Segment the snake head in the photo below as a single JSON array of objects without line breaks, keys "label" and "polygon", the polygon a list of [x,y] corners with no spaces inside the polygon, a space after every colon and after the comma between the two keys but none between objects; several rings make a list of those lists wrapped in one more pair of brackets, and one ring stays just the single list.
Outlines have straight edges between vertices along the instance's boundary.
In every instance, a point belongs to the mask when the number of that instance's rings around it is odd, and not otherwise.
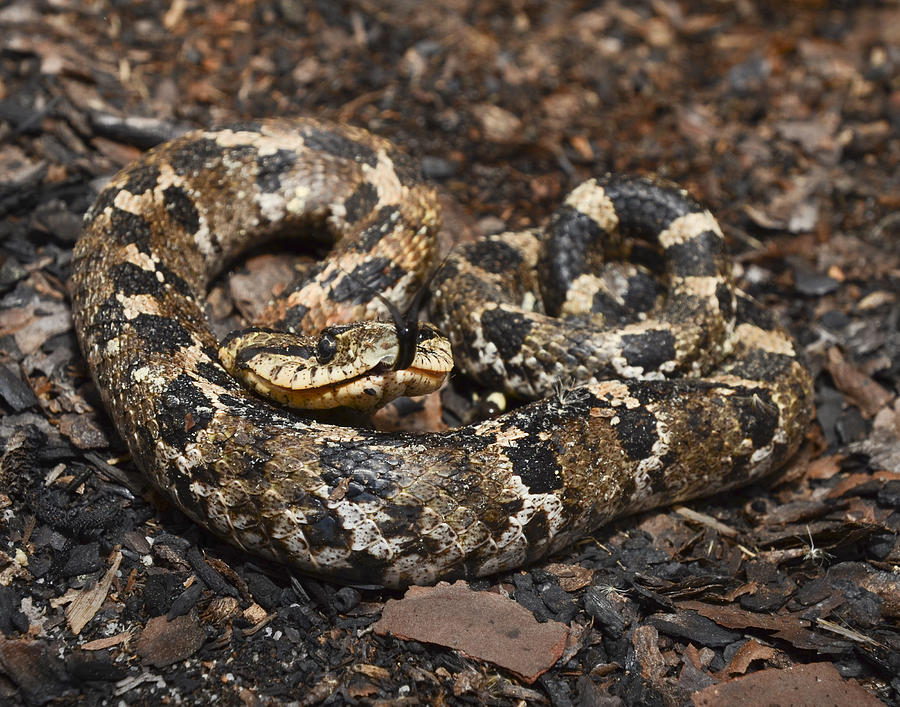
[{"label": "snake head", "polygon": [[232,333],[222,343],[218,353],[222,365],[246,387],[264,397],[290,407],[302,409],[325,409],[344,406],[362,410],[373,410],[402,395],[422,395],[438,389],[453,366],[450,343],[430,324],[414,323],[411,361],[407,361],[410,332],[400,332],[396,323],[368,321],[327,327],[316,337],[302,336],[260,328],[251,328]]}]

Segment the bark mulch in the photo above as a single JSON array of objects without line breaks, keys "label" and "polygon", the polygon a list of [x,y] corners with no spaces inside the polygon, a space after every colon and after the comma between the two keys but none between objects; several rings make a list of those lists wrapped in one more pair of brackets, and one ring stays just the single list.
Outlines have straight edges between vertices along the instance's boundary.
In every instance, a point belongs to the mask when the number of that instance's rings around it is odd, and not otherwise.
[{"label": "bark mulch", "polygon": [[[900,128],[900,6],[895,2],[654,0],[630,2],[447,1],[97,2],[14,0],[0,6],[0,654],[0,701],[9,703],[434,704],[886,704],[900,704]],[[451,204],[449,232],[488,232],[540,223],[579,180],[609,171],[655,173],[682,184],[713,209],[724,226],[741,284],[792,326],[816,376],[816,419],[801,454],[773,483],[621,520],[542,565],[480,581],[409,593],[330,585],[246,556],[200,531],[144,483],[109,422],[77,349],[65,285],[82,215],[106,179],[151,146],[191,128],[252,117],[300,114],[349,121],[395,140],[416,156]],[[211,315],[228,322],[246,309],[240,284],[285,271],[282,255],[269,253],[242,265],[211,292]]]}]

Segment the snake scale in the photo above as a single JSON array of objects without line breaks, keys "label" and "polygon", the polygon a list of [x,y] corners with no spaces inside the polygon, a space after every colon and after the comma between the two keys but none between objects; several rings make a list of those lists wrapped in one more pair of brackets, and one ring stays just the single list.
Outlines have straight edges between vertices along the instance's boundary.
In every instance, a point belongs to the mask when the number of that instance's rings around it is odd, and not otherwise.
[{"label": "snake scale", "polygon": [[[81,347],[108,411],[139,468],[191,519],[239,548],[332,580],[397,586],[500,572],[543,558],[618,516],[747,484],[778,467],[797,449],[811,416],[811,380],[791,340],[753,300],[733,287],[720,230],[712,216],[677,189],[638,178],[613,177],[585,182],[570,194],[546,228],[485,238],[454,250],[430,285],[432,322],[449,336],[456,364],[478,381],[534,400],[500,416],[440,433],[394,433],[330,424],[261,399],[244,389],[222,366],[203,308],[210,281],[241,252],[270,236],[311,232],[335,239],[333,261],[312,267],[309,281],[283,299],[276,318],[307,330],[361,317],[384,316],[384,301],[370,296],[376,287],[400,307],[416,294],[434,258],[440,215],[433,191],[420,181],[415,164],[387,141],[357,128],[307,119],[272,119],[188,134],[156,148],[112,179],[89,211],[74,256],[71,296]],[[520,293],[539,274],[544,297]],[[604,262],[625,255],[639,264]]]}]

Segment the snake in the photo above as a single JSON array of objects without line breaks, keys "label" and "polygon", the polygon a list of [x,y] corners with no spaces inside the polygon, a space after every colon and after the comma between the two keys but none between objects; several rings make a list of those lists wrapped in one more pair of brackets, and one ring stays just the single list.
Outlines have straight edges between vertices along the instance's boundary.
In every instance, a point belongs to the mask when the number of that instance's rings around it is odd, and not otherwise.
[{"label": "snake", "polygon": [[[782,467],[800,446],[812,415],[812,379],[795,342],[766,309],[735,286],[721,228],[713,216],[679,188],[652,178],[609,175],[588,180],[569,193],[544,227],[483,237],[454,249],[435,273],[441,203],[412,158],[389,141],[357,127],[309,118],[269,118],[191,132],[156,147],[111,179],[88,211],[73,255],[70,295],[79,343],[102,401],[137,467],[191,520],[246,553],[268,558],[329,581],[397,587],[489,575],[526,566],[581,540],[612,519],[750,484]],[[261,355],[260,376],[281,386],[333,390],[325,364],[337,354],[334,338],[359,320],[381,320],[381,345],[370,373],[380,380],[417,368],[418,347],[445,337],[460,375],[519,400],[509,411],[442,431],[390,433],[362,423],[346,424],[285,406],[291,393],[261,395],[237,375]],[[332,247],[327,258],[306,268],[303,280],[270,306],[262,322],[222,342],[213,334],[204,309],[210,284],[243,252],[274,236]],[[246,340],[247,332],[272,333],[274,322],[302,343]],[[431,326],[404,311],[427,291]],[[355,396],[371,396],[365,372],[345,374]],[[447,363],[448,349],[440,344],[423,355]],[[221,352],[241,338],[226,369]],[[369,351],[366,343],[343,348]]]}]

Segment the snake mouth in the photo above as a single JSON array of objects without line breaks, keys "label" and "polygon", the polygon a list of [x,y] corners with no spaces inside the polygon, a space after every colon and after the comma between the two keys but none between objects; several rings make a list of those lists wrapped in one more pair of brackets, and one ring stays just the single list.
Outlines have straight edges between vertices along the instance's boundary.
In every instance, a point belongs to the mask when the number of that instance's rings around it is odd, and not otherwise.
[{"label": "snake mouth", "polygon": [[365,411],[373,411],[399,397],[423,395],[435,391],[442,385],[447,374],[439,372],[409,368],[397,371],[386,365],[381,372],[370,371],[345,380],[312,388],[295,389],[277,386],[251,373],[243,378],[245,385],[265,397],[288,407],[301,410],[323,410],[344,407]]},{"label": "snake mouth", "polygon": [[316,375],[292,376],[285,371],[286,366],[253,366],[253,359],[240,360],[225,350],[220,350],[220,358],[225,368],[241,381],[245,388],[265,398],[288,407],[301,410],[325,410],[343,407],[369,412],[383,406],[398,397],[424,395],[440,388],[452,367],[452,357],[448,344],[442,347],[438,346],[417,352],[413,365],[400,369],[395,368],[396,353],[392,351],[367,369],[360,371],[349,370],[345,367],[337,366],[332,369],[327,380],[318,384],[310,384],[314,379],[323,380],[324,376]]}]

